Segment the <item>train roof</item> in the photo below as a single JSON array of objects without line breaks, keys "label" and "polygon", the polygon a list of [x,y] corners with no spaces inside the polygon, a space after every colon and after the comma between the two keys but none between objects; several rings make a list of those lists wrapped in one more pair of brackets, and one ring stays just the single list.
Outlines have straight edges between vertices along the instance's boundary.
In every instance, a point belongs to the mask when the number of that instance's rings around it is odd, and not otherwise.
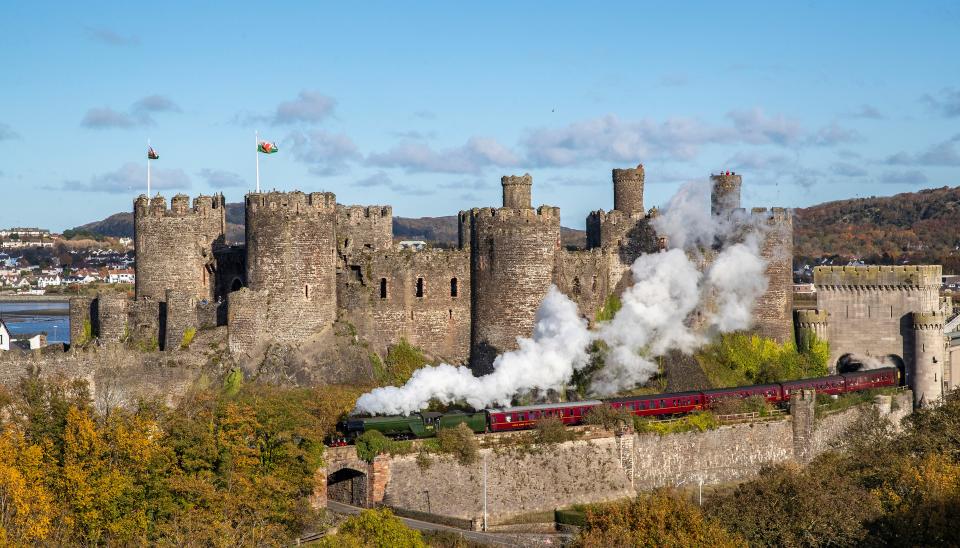
[{"label": "train roof", "polygon": [[605,398],[601,401],[608,403],[617,403],[640,400],[647,400],[700,395],[702,391],[685,391],[683,392],[649,394],[611,398]]},{"label": "train roof", "polygon": [[842,373],[841,372],[840,376],[857,376],[869,374],[880,373],[897,372],[899,368],[893,367],[882,367],[884,368],[864,369],[850,372]]},{"label": "train roof", "polygon": [[718,388],[701,391],[705,394],[711,394],[731,392],[740,392],[750,390],[772,388],[780,388],[780,383],[767,383],[769,384],[764,384],[741,386],[725,388]]},{"label": "train roof", "polygon": [[601,405],[603,402],[599,400],[584,400],[580,401],[553,403],[540,404],[503,408],[494,408],[486,410],[489,412],[516,412],[536,410],[546,410],[572,407]]}]

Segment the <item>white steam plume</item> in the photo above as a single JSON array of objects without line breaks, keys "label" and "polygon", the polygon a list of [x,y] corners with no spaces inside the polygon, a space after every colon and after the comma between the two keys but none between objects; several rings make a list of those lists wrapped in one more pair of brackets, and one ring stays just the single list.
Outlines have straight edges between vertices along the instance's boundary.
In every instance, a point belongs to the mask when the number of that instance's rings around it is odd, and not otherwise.
[{"label": "white steam plume", "polygon": [[[598,394],[608,394],[643,383],[658,371],[653,359],[674,350],[690,353],[716,333],[750,328],[754,302],[766,290],[765,263],[760,254],[760,242],[766,225],[743,213],[712,217],[709,208],[709,186],[701,183],[682,186],[654,223],[659,235],[666,236],[672,250],[640,256],[630,268],[634,283],[621,296],[622,308],[613,319],[591,332],[573,302],[552,286],[538,311],[533,338],[518,337],[519,348],[496,357],[491,374],[475,378],[469,368],[444,364],[418,369],[404,386],[378,388],[360,397],[355,411],[376,414],[405,414],[425,408],[432,398],[447,403],[462,401],[477,409],[493,405],[508,405],[513,397],[535,390],[562,389],[576,372],[588,363],[587,347],[594,341],[603,341],[608,348],[604,367],[593,375],[591,387]],[[698,310],[703,316],[697,321],[690,321]]]}]

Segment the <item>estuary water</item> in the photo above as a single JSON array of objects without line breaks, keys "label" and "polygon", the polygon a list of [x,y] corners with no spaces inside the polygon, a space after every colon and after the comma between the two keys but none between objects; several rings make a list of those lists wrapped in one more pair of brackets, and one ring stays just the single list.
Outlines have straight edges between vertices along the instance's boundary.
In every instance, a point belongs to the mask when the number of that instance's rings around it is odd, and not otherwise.
[{"label": "estuary water", "polygon": [[0,317],[7,326],[14,338],[19,335],[43,332],[47,334],[48,343],[69,342],[69,303],[65,302],[0,302]]}]

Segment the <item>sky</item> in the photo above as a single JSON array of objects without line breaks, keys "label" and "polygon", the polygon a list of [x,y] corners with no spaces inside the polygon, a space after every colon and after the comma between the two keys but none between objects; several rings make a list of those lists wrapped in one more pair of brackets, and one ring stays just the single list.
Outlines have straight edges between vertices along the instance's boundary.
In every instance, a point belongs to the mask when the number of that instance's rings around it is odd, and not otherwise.
[{"label": "sky", "polygon": [[589,211],[612,208],[611,168],[646,165],[645,206],[663,205],[681,183],[727,169],[743,174],[743,205],[800,207],[831,200],[960,184],[960,2],[939,2],[474,2],[260,2],[64,3],[18,2],[5,4],[0,22],[0,44],[6,53],[0,67],[0,226],[41,226],[58,231],[131,209],[133,199],[146,190],[146,141],[161,154],[153,164],[153,190],[164,195],[222,192],[234,203],[255,187],[255,132],[278,145],[279,153],[259,158],[263,189],[332,191],[343,204],[393,205],[395,215],[410,217],[453,215],[459,210],[501,204],[500,176],[532,173],[534,203],[560,206],[563,225],[581,228]]}]

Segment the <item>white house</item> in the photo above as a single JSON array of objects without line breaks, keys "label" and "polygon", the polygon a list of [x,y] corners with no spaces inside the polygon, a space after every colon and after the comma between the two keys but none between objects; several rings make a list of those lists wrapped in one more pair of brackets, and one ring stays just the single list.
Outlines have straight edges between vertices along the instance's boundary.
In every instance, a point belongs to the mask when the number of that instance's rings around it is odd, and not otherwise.
[{"label": "white house", "polygon": [[425,241],[420,241],[406,240],[398,242],[398,247],[402,250],[407,250],[420,251],[426,248],[427,244]]},{"label": "white house", "polygon": [[55,276],[46,276],[38,278],[37,283],[38,288],[45,288],[53,286],[59,286],[63,283],[59,275]]},{"label": "white house", "polygon": [[10,333],[8,329],[3,320],[0,320],[0,351],[9,351],[10,347]]},{"label": "white house", "polygon": [[115,271],[108,271],[107,282],[112,284],[121,283],[126,283],[131,284],[135,283],[135,272],[132,270],[113,270]]}]

